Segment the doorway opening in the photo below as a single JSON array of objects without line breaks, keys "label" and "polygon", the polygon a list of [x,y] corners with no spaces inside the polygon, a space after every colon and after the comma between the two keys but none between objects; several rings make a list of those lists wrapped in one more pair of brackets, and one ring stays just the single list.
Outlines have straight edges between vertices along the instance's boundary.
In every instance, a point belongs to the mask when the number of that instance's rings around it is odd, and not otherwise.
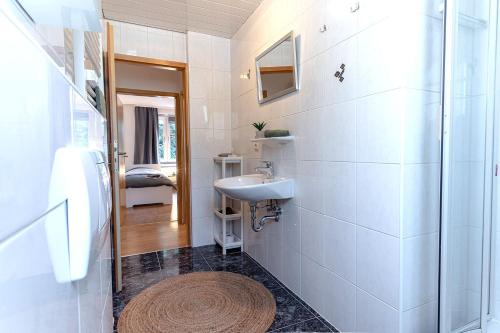
[{"label": "doorway opening", "polygon": [[[178,209],[177,182],[177,138],[176,134],[177,122],[176,114],[179,97],[178,93],[166,92],[139,91],[117,88],[118,141],[125,167],[120,169],[121,173],[125,172],[120,194],[121,216],[121,256],[126,256],[155,251],[189,246],[189,234],[188,225],[183,221],[179,219]],[[140,156],[141,150],[136,145],[144,145],[144,137],[155,135],[155,140],[149,140],[152,150],[156,152],[154,161],[143,160],[144,156]],[[137,123],[137,117],[143,116],[149,112],[154,112],[154,131],[148,132],[145,122]]]},{"label": "doorway opening", "polygon": [[[115,290],[120,291],[122,287],[122,257],[125,256],[188,246],[191,244],[191,208],[190,179],[188,67],[186,63],[114,53],[114,36],[112,24],[108,23],[105,65],[107,74],[108,130],[109,157],[113,190],[113,249]],[[130,124],[124,126],[124,117],[133,117],[134,123],[134,134],[130,135]],[[139,177],[139,184],[131,185],[131,174]],[[125,111],[130,109],[133,104],[133,113]],[[132,149],[130,144],[131,139],[134,143]]]}]

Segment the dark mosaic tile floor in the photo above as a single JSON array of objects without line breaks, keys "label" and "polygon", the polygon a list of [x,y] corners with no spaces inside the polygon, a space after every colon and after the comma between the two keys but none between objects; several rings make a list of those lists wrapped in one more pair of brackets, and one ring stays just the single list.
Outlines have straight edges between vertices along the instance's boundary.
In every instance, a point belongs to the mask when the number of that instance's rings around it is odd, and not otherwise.
[{"label": "dark mosaic tile floor", "polygon": [[116,323],[121,312],[127,303],[136,295],[146,288],[166,278],[197,271],[228,271],[243,274],[261,283],[271,291],[276,301],[277,312],[274,321],[268,332],[338,332],[335,328],[328,323],[296,295],[283,285],[270,273],[244,252],[230,252],[224,257],[220,247],[216,245],[211,245],[194,248],[185,248],[155,252],[127,257],[123,258],[123,287],[122,291],[113,295],[113,312]]}]

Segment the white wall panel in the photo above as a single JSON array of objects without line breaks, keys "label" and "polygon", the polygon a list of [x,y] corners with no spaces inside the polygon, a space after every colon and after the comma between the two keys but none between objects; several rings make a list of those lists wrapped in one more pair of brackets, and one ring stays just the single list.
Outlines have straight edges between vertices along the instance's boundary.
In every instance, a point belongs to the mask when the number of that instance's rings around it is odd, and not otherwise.
[{"label": "white wall panel", "polygon": [[2,268],[0,279],[0,332],[93,332],[108,332],[113,323],[111,301],[111,255],[108,224],[98,233],[94,234],[87,277],[72,283],[60,283],[55,278],[56,257],[49,242],[47,222],[66,225],[66,204],[56,205],[48,203],[50,181],[56,150],[68,146],[96,149],[106,153],[106,135],[104,119],[74,88],[36,41],[36,34],[17,9],[2,3],[0,7],[0,42],[4,48],[0,56],[0,71],[4,80],[0,84],[0,96],[6,111],[0,124],[0,148],[2,152],[1,162],[5,173],[0,176],[0,209],[3,221],[0,225],[0,264]]},{"label": "white wall panel", "polygon": [[[421,265],[411,268],[399,258],[415,262],[438,257],[435,247],[423,252],[426,242],[424,238],[415,238],[411,243],[404,238],[437,231],[438,221],[439,150],[439,88],[441,56],[441,18],[436,1],[362,0],[357,9],[352,1],[279,1],[265,0],[231,39],[232,147],[246,158],[245,173],[251,173],[258,160],[273,160],[278,174],[293,177],[296,181],[296,197],[283,203],[282,262],[290,263],[290,269],[284,265],[282,281],[339,329],[346,331],[405,332],[404,328],[415,330],[435,326],[422,322],[430,318],[428,304],[436,300],[431,292],[421,299],[413,297],[405,292],[429,284],[429,271]],[[254,57],[291,29],[297,37],[300,90],[264,105],[257,104]],[[250,142],[255,132],[250,123],[256,121],[267,121],[267,128],[287,128],[297,140],[279,149],[256,147]],[[267,268],[273,267],[275,245],[266,240],[271,232],[267,227],[259,234],[247,229],[245,249]],[[420,311],[411,321],[401,307],[400,300],[413,304]],[[345,80],[341,83],[333,75],[345,63]],[[321,300],[319,287],[324,286],[329,299]],[[404,284],[402,279],[411,272],[415,278]],[[250,68],[251,80],[239,79]],[[328,28],[323,34],[319,31],[324,23]]]},{"label": "white wall panel", "polygon": [[192,231],[192,246],[199,246],[214,243],[212,232],[213,214],[213,157],[220,153],[232,151],[231,136],[231,99],[230,56],[230,41],[227,39],[194,32],[187,32],[187,46],[189,70],[191,149],[192,203],[193,224]]}]

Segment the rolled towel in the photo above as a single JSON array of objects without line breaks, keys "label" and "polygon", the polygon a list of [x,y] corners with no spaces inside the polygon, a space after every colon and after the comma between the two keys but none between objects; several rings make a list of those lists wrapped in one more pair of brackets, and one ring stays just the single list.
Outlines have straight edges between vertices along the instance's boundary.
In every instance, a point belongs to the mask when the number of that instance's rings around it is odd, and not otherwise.
[{"label": "rolled towel", "polygon": [[283,137],[288,136],[290,135],[289,130],[275,129],[277,130],[266,130],[264,131],[264,135],[266,138],[277,137]]}]

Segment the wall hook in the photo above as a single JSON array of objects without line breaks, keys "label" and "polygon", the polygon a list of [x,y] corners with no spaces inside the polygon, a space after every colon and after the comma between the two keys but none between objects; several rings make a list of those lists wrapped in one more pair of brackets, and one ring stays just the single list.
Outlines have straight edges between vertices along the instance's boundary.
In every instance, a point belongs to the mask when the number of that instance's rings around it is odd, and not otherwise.
[{"label": "wall hook", "polygon": [[324,24],[320,27],[319,31],[322,33],[326,32],[327,31],[327,27],[326,24]]},{"label": "wall hook", "polygon": [[336,77],[338,78],[340,82],[343,82],[344,78],[343,75],[345,71],[345,64],[341,64],[340,69],[342,70],[340,71],[336,71],[335,76]]},{"label": "wall hook", "polygon": [[360,8],[360,6],[359,1],[354,2],[351,6],[351,8],[350,8],[352,13],[353,13],[357,12]]}]

